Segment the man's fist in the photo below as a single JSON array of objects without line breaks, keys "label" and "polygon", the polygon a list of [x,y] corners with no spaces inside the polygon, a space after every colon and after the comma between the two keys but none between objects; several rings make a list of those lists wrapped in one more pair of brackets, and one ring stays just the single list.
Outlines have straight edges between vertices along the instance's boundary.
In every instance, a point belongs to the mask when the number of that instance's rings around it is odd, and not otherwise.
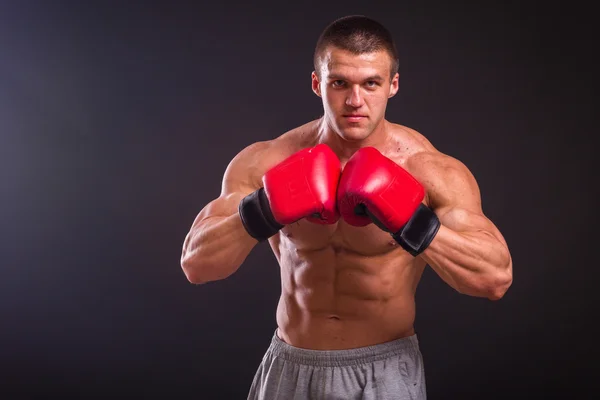
[{"label": "man's fist", "polygon": [[384,156],[376,149],[372,147],[366,147],[358,150],[349,160],[345,167],[341,177],[337,195],[339,212],[346,222],[355,226],[364,226],[373,222],[382,229],[391,233],[395,240],[406,250],[415,256],[425,250],[439,229],[439,221],[435,213],[421,203],[425,195],[425,191],[421,184],[406,171],[391,160]]},{"label": "man's fist", "polygon": [[339,218],[336,206],[336,192],[341,172],[340,161],[333,151],[325,144],[320,144],[314,147],[301,150],[294,154],[266,172],[262,179],[263,187],[248,195],[240,202],[239,213],[243,224],[250,235],[258,240],[264,240],[272,236],[284,226],[304,218],[316,223],[329,224],[335,223]]}]

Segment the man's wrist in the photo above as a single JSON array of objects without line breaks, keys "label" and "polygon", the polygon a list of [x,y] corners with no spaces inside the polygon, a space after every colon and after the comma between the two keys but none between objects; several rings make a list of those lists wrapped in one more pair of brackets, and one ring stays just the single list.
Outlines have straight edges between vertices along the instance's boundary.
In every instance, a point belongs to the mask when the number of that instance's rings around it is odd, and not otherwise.
[{"label": "man's wrist", "polygon": [[421,203],[410,219],[398,232],[392,233],[392,236],[400,246],[412,255],[416,257],[428,248],[434,238],[439,230],[441,223],[435,212],[428,207]]},{"label": "man's wrist", "polygon": [[264,241],[277,233],[284,226],[275,220],[267,197],[263,187],[242,198],[238,207],[238,210],[242,223],[248,234],[259,241]]}]

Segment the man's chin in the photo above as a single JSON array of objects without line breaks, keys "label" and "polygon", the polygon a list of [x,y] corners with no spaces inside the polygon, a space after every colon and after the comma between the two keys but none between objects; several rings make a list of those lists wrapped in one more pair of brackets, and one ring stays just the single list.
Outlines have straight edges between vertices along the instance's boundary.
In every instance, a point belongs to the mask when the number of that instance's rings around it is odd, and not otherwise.
[{"label": "man's chin", "polygon": [[365,139],[369,136],[370,132],[369,130],[363,127],[342,127],[338,130],[340,137],[349,142],[356,142],[361,141]]}]

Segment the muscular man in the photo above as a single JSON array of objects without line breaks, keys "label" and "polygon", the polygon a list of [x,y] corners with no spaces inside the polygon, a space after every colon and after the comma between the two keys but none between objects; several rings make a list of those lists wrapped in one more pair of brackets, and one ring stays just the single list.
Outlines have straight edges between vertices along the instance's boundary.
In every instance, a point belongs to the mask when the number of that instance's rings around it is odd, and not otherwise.
[{"label": "muscular man", "polygon": [[324,116],[285,133],[275,139],[251,144],[234,157],[224,173],[221,195],[202,208],[184,242],[181,265],[191,283],[204,283],[227,278],[236,271],[257,243],[268,241],[281,267],[282,292],[276,313],[277,329],[251,385],[248,399],[426,399],[423,361],[414,327],[416,289],[426,264],[459,293],[496,300],[502,298],[512,282],[512,260],[507,244],[496,226],[483,214],[478,184],[464,163],[437,150],[423,135],[408,127],[385,120],[387,101],[398,92],[398,55],[390,33],[380,23],[363,16],[348,16],[332,22],[322,33],[315,48],[312,91],[323,100]]}]

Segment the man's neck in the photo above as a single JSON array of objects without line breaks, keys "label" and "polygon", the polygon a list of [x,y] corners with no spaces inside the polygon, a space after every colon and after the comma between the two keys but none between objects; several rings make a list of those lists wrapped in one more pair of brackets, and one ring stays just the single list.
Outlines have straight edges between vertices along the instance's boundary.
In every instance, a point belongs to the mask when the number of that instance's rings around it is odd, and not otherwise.
[{"label": "man's neck", "polygon": [[351,141],[345,140],[330,127],[324,117],[321,118],[318,130],[319,142],[327,144],[338,156],[343,161],[349,159],[358,149],[370,146],[378,148],[383,147],[384,143],[386,143],[389,137],[388,123],[384,118],[370,135],[363,140]]}]

